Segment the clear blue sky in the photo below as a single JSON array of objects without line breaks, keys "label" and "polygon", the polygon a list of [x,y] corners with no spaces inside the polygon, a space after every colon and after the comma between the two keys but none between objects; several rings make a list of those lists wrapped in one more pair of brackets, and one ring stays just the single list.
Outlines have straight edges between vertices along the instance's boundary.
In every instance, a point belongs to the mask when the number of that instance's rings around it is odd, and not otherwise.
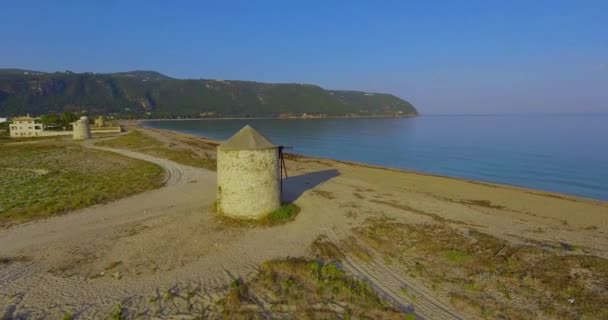
[{"label": "clear blue sky", "polygon": [[270,82],[297,82],[317,84],[330,89],[352,89],[393,93],[414,103],[423,114],[443,113],[608,112],[608,1],[330,1],[170,1],[17,1],[0,0],[0,67],[15,67],[49,71],[63,70],[105,72],[139,69],[154,70],[179,78],[237,79]]}]

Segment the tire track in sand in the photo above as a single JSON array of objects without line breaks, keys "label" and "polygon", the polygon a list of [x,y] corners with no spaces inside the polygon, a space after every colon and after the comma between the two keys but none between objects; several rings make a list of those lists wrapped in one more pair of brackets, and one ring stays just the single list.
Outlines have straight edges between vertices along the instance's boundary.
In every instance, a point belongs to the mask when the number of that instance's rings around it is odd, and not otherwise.
[{"label": "tire track in sand", "polygon": [[[422,285],[411,279],[405,278],[389,267],[376,261],[381,261],[379,253],[371,248],[365,247],[372,258],[369,262],[364,262],[353,256],[346,256],[341,260],[345,269],[357,277],[361,279],[367,280],[381,297],[387,300],[401,311],[410,312],[414,312],[419,319],[464,319],[477,318],[471,315],[464,316],[460,314],[451,307],[435,298],[433,293]],[[335,233],[330,229],[327,235],[330,240],[335,243],[340,243]],[[408,297],[406,298],[404,293],[403,289],[407,290]]]}]

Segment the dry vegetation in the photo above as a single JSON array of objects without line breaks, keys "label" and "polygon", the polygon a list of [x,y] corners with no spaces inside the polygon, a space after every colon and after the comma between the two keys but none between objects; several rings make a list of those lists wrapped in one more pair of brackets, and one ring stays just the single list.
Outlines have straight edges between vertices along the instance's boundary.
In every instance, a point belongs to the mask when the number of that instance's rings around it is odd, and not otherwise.
[{"label": "dry vegetation", "polygon": [[123,149],[127,149],[135,151],[170,160],[181,164],[213,170],[216,170],[216,161],[212,154],[205,152],[201,155],[188,148],[181,148],[168,143],[168,145],[149,136],[139,131],[135,130],[127,134],[110,140],[95,143],[97,146]]},{"label": "dry vegetation", "polygon": [[[66,136],[51,136],[33,137],[11,138],[8,134],[4,135],[5,136],[0,135],[0,145],[5,144],[17,143],[21,142],[32,143],[44,141],[55,141],[63,139],[66,139]],[[69,139],[71,139],[71,136],[69,136]]]},{"label": "dry vegetation", "polygon": [[258,271],[248,282],[239,277],[234,280],[223,290],[214,292],[213,296],[208,296],[200,282],[157,289],[153,295],[130,298],[118,301],[112,310],[108,310],[106,319],[158,319],[162,318],[197,319],[400,319],[411,320],[416,319],[414,314],[398,310],[379,297],[371,286],[346,274],[339,263],[334,260],[295,258],[287,258],[264,262]]},{"label": "dry vegetation", "polygon": [[12,145],[3,145],[0,154],[0,171],[2,175],[0,182],[0,224],[15,223],[52,215],[124,197],[161,186],[163,182],[163,170],[156,165],[143,161],[101,151],[93,150],[71,143],[57,143],[47,141],[34,144]]},{"label": "dry vegetation", "polygon": [[[458,309],[474,313],[489,319],[608,319],[608,261],[599,257],[578,253],[575,246],[552,247],[548,246],[514,245],[504,240],[473,230],[466,232],[459,231],[443,223],[416,225],[402,223],[386,218],[370,219],[365,226],[356,229],[357,238],[364,247],[371,248],[382,255],[385,262],[400,270],[405,276],[418,279],[427,284],[429,288],[448,293],[452,304]],[[357,251],[364,251],[359,245],[354,249],[347,249],[348,254],[360,255]]]},{"label": "dry vegetation", "polygon": [[393,308],[378,297],[372,288],[365,283],[348,276],[344,272],[337,263],[295,258],[270,261],[263,264],[257,276],[247,283],[238,278],[233,282],[228,293],[220,302],[225,317],[235,319],[272,318],[305,319],[347,319],[351,318],[366,319],[403,319],[413,315],[404,314]]}]

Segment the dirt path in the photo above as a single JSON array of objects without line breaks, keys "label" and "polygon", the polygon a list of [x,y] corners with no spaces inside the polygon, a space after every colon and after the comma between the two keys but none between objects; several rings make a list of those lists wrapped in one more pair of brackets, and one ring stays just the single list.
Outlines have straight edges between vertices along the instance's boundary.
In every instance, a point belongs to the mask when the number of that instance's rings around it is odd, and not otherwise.
[{"label": "dirt path", "polygon": [[[294,223],[268,228],[240,228],[219,224],[208,210],[215,198],[215,172],[186,166],[166,160],[125,150],[95,147],[85,142],[86,146],[156,163],[168,171],[167,182],[163,188],[146,192],[111,203],[95,206],[64,215],[0,230],[0,257],[15,257],[14,261],[0,265],[0,305],[7,306],[3,316],[9,319],[22,317],[41,318],[59,318],[64,313],[77,311],[80,318],[93,318],[110,314],[117,304],[129,305],[133,313],[162,314],[193,313],[190,307],[191,302],[205,310],[213,307],[212,303],[234,278],[254,275],[259,265],[265,261],[292,256],[305,256],[309,254],[309,245],[321,234],[325,234],[331,226],[344,231],[347,222],[342,214],[326,214],[326,208],[318,208],[316,198],[305,192],[327,180],[319,181],[315,175],[296,176],[288,184],[290,191],[289,198],[296,199],[302,211]],[[196,292],[187,304],[173,303],[151,304],[154,295],[179,297],[190,291]]]},{"label": "dirt path", "polygon": [[[152,292],[162,283],[176,283],[175,275],[152,274],[150,281],[141,282],[137,279],[121,279],[130,275],[144,274],[156,268],[175,269],[175,264],[184,263],[185,257],[193,252],[178,254],[177,260],[163,260],[160,255],[171,258],[171,249],[155,243],[169,232],[179,233],[181,229],[188,230],[184,223],[192,223],[192,214],[205,211],[214,200],[215,188],[215,173],[201,169],[180,165],[170,161],[125,150],[93,147],[158,164],[167,171],[166,184],[162,189],[150,191],[111,203],[95,206],[64,215],[0,230],[0,257],[21,257],[20,261],[0,267],[0,294],[7,298],[18,296],[18,302],[0,300],[0,305],[8,305],[7,312],[36,316],[57,312],[50,305],[72,306],[82,304],[113,304],[119,296],[127,297],[132,293]],[[112,281],[92,278],[106,272],[114,274]],[[186,232],[183,236],[167,236],[166,240],[177,239],[187,241]],[[161,229],[165,220],[171,229]]]}]

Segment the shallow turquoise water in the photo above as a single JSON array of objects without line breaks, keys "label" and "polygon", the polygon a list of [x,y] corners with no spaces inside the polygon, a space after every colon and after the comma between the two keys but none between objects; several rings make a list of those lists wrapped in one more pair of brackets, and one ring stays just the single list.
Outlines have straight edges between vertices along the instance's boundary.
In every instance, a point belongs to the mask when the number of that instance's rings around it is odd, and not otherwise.
[{"label": "shallow turquoise water", "polygon": [[354,161],[471,179],[508,184],[575,195],[604,200],[608,200],[608,115],[512,115],[508,116],[424,116],[413,118],[343,119],[284,119],[153,121],[146,122],[147,126],[178,131],[215,139],[226,139],[246,124],[252,125],[276,143],[295,147],[290,152],[313,156]]}]

